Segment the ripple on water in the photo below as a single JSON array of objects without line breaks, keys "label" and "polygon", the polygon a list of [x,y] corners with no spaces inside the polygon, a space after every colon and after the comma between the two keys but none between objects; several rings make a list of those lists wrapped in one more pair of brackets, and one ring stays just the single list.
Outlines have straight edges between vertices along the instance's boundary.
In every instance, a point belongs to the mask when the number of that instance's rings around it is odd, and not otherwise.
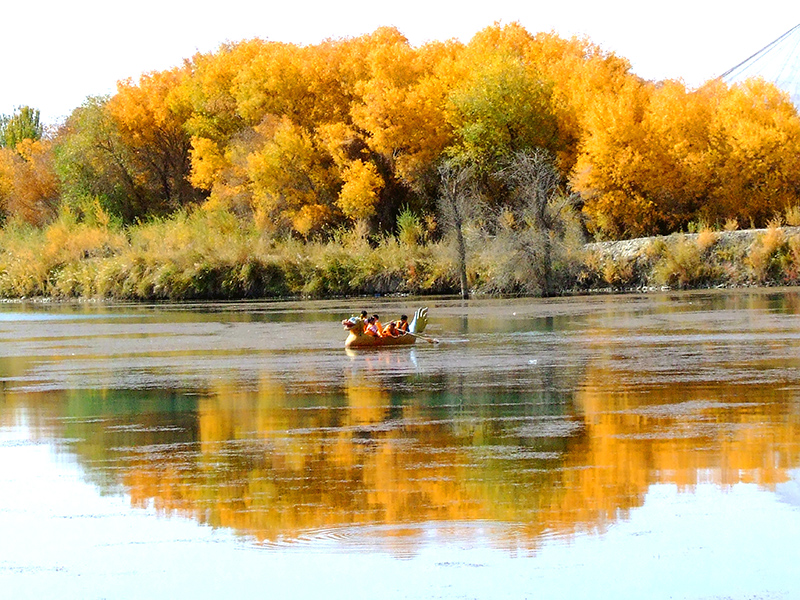
[{"label": "ripple on water", "polygon": [[526,459],[541,460],[554,460],[558,459],[563,455],[559,452],[547,451],[535,451],[522,447],[517,446],[487,445],[487,446],[472,447],[472,452],[484,460],[494,459],[513,460],[522,460]]},{"label": "ripple on water", "polygon": [[513,430],[512,435],[519,437],[534,438],[558,438],[569,437],[583,430],[584,426],[583,422],[559,417],[545,420],[539,420],[521,425]]},{"label": "ripple on water", "polygon": [[522,525],[514,523],[504,523],[484,521],[430,521],[422,523],[401,523],[393,524],[371,523],[319,528],[300,532],[296,536],[264,541],[253,540],[253,545],[261,549],[308,553],[371,553],[376,551],[384,551],[398,557],[412,557],[428,544],[440,546],[446,544],[461,548],[467,547],[472,544],[479,545],[491,539],[513,538]]},{"label": "ripple on water", "polygon": [[663,404],[648,406],[643,406],[614,412],[621,414],[627,414],[654,417],[684,417],[690,414],[705,411],[727,409],[742,408],[752,406],[759,406],[759,403],[750,403],[744,402],[732,403],[704,400],[694,400],[670,404]]}]

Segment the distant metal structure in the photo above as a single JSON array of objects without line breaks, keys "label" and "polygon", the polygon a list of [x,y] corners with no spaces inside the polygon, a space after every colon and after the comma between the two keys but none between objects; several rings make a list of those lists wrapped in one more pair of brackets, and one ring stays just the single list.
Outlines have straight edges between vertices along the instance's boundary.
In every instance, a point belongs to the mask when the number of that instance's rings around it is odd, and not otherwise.
[{"label": "distant metal structure", "polygon": [[780,89],[788,93],[795,107],[800,111],[800,23],[745,60],[719,76],[728,84],[740,83],[749,78],[761,77],[766,81],[772,82]]}]

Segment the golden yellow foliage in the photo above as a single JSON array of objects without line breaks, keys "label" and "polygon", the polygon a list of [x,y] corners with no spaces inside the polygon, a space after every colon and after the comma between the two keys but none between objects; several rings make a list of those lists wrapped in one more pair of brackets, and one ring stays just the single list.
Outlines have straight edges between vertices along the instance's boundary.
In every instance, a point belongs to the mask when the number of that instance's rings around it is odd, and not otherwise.
[{"label": "golden yellow foliage", "polygon": [[762,225],[789,202],[797,201],[797,182],[800,178],[800,118],[786,94],[764,81],[751,80],[732,88],[721,98],[711,126],[713,138],[716,142],[712,161],[716,184],[710,195],[709,209],[722,217],[733,216],[745,222],[751,221]]},{"label": "golden yellow foliage", "polygon": [[330,215],[330,210],[303,209],[312,206],[331,206],[335,197],[334,192],[337,181],[336,174],[324,153],[315,144],[311,136],[300,127],[285,117],[279,120],[268,119],[258,127],[258,131],[267,140],[262,148],[247,156],[247,173],[252,182],[254,211],[261,226],[280,229],[286,227],[293,228],[294,223],[300,223],[304,234],[325,224],[325,220],[318,222],[309,222],[311,218]]},{"label": "golden yellow foliage", "polygon": [[221,171],[228,164],[224,156],[215,142],[207,138],[195,136],[192,139],[191,157],[192,167],[190,178],[191,183],[198,188],[210,191],[213,187]]},{"label": "golden yellow foliage", "polygon": [[452,132],[445,119],[444,110],[449,86],[435,73],[439,63],[451,57],[450,47],[440,44],[431,44],[418,50],[412,49],[404,38],[397,38],[389,45],[378,46],[367,57],[372,77],[359,83],[356,88],[360,101],[351,109],[354,125],[367,132],[366,143],[370,149],[386,158],[394,164],[398,176],[412,186],[418,185],[420,179],[452,140]]},{"label": "golden yellow foliage", "polygon": [[[711,82],[691,93],[680,82],[668,81],[655,85],[631,83],[617,98],[601,98],[590,113],[589,129],[583,141],[573,176],[573,185],[587,200],[587,211],[603,234],[613,236],[671,232],[699,218],[712,223],[733,219],[762,224],[799,194],[796,184],[800,174],[800,119],[787,97],[770,84],[756,81],[729,89],[721,80]],[[643,199],[652,207],[652,218],[643,224],[639,219]]]},{"label": "golden yellow foliage", "polygon": [[108,103],[108,110],[119,132],[122,142],[130,151],[130,159],[134,164],[134,172],[139,184],[148,191],[151,201],[172,210],[200,198],[197,188],[192,187],[189,182],[190,168],[189,152],[192,141],[185,126],[192,113],[192,107],[182,85],[191,74],[188,66],[170,70],[142,75],[137,84],[130,80],[119,82],[117,93]]},{"label": "golden yellow foliage", "polygon": [[[93,100],[77,111],[60,133],[66,198],[101,197],[129,222],[147,213],[164,213],[204,199],[208,208],[224,208],[278,231],[308,233],[333,229],[346,217],[393,229],[400,206],[412,206],[422,214],[435,212],[435,172],[444,157],[472,160],[485,182],[504,156],[542,146],[557,155],[559,171],[583,198],[591,232],[605,238],[673,232],[701,219],[716,226],[730,219],[763,226],[772,215],[800,202],[800,118],[786,95],[761,80],[730,87],[718,79],[692,91],[679,81],[645,82],[632,73],[629,62],[582,38],[564,39],[553,33],[532,34],[518,23],[489,25],[467,42],[432,42],[415,48],[395,27],[382,27],[367,35],[303,46],[258,40],[223,45],[217,52],[196,55],[180,67],[121,82],[113,98]],[[17,202],[20,208],[7,207],[36,223],[47,219],[33,215],[39,209],[13,183],[22,163],[10,155],[0,159],[0,194]],[[36,160],[21,158],[30,167]]]},{"label": "golden yellow foliage", "polygon": [[342,174],[344,182],[336,202],[346,217],[354,220],[367,219],[373,215],[379,198],[379,194],[384,184],[374,164],[356,160],[349,165]]}]

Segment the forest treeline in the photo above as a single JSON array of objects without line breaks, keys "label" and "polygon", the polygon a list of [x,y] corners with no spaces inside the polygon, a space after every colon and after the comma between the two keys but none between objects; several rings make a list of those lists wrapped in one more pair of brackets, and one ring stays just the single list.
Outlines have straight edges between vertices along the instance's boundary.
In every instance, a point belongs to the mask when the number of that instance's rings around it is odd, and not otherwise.
[{"label": "forest treeline", "polygon": [[[441,284],[419,283],[431,291],[453,287],[458,271],[491,290],[552,292],[551,254],[579,239],[578,230],[598,240],[671,233],[694,224],[760,226],[800,203],[800,118],[788,97],[768,82],[754,80],[730,87],[716,79],[693,91],[677,81],[648,82],[632,74],[629,62],[583,39],[564,39],[552,33],[531,34],[518,24],[494,24],[464,43],[449,40],[414,47],[394,28],[380,28],[372,34],[305,46],[258,40],[226,44],[213,53],[198,54],[177,67],[120,82],[114,96],[89,98],[61,124],[49,130],[39,122],[39,112],[26,106],[0,120],[0,207],[5,229],[0,280],[19,256],[8,254],[21,237],[66,235],[77,246],[74,227],[91,225],[124,236],[128,251],[150,223],[155,231],[205,219],[250,235],[262,254],[276,254],[277,244],[344,244],[341,239],[365,238],[374,250],[392,237],[398,245],[437,245],[454,238],[456,275],[448,274],[448,259],[429,269]],[[519,262],[539,260],[532,286],[508,280],[512,255]],[[78,251],[87,259],[119,252],[119,239]],[[491,248],[507,262],[503,268],[483,264],[476,254]],[[67,262],[56,260],[45,268],[44,283],[61,274]],[[183,246],[204,246],[205,240],[183,241]],[[72,234],[53,232],[72,222]]]}]

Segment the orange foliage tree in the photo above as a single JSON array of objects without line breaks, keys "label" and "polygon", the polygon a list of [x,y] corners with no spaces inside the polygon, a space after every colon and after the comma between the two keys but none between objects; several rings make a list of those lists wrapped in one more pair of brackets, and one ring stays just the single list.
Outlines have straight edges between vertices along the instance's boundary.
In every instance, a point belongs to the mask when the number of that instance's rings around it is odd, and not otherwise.
[{"label": "orange foliage tree", "polygon": [[143,75],[136,85],[130,80],[119,83],[117,94],[109,101],[108,110],[118,129],[122,144],[131,150],[131,158],[142,186],[146,189],[153,202],[172,210],[199,200],[202,195],[189,183],[190,163],[190,138],[186,129],[186,123],[192,113],[191,103],[180,92],[179,83],[190,74],[188,68],[177,68],[171,70]]},{"label": "orange foliage tree", "polygon": [[740,222],[761,225],[789,205],[796,205],[800,197],[800,117],[786,94],[762,80],[752,80],[733,87],[720,99],[710,127],[710,136],[713,144],[709,159],[710,169],[714,176],[714,185],[709,194],[709,200],[702,210],[711,221],[735,216]]},{"label": "orange foliage tree", "polygon": [[[475,166],[496,206],[510,201],[507,192],[488,176],[516,152],[543,148],[555,155],[558,172],[582,196],[589,230],[605,238],[665,233],[686,227],[692,221],[720,222],[730,218],[761,225],[777,211],[800,202],[800,121],[788,98],[763,81],[730,87],[716,80],[694,91],[675,81],[645,82],[632,73],[629,62],[581,38],[564,39],[552,33],[533,35],[518,24],[488,26],[467,42],[433,42],[414,48],[398,30],[386,26],[366,35],[305,46],[257,40],[222,45],[218,51],[194,56],[179,67],[122,82],[111,99],[91,99],[72,114],[55,140],[55,161],[64,199],[95,198],[127,221],[196,203],[232,211],[277,235],[325,235],[336,228],[366,221],[374,233],[394,231],[398,213],[405,206],[417,214],[437,211],[438,166],[454,157]],[[2,193],[9,195],[11,165],[27,159],[6,155]]]},{"label": "orange foliage tree", "polygon": [[56,165],[61,179],[65,201],[81,202],[85,199],[99,199],[106,210],[128,222],[147,215],[168,213],[201,200],[207,194],[189,181],[191,138],[185,125],[191,114],[191,106],[180,84],[188,75],[188,70],[183,68],[143,75],[137,84],[130,81],[119,82],[117,94],[110,98],[90,98],[71,115],[60,131],[56,141]]},{"label": "orange foliage tree", "polygon": [[53,164],[52,143],[48,140],[21,139],[14,148],[0,148],[0,210],[5,217],[17,218],[34,225],[42,225],[51,219],[56,213],[58,202],[59,187]]},{"label": "orange foliage tree", "polygon": [[729,218],[762,226],[774,215],[800,199],[798,145],[800,141],[800,119],[787,97],[770,84],[756,81],[729,89],[723,82],[715,80],[695,91],[687,91],[681,82],[669,81],[656,84],[633,81],[615,97],[604,97],[590,112],[589,132],[583,139],[573,176],[573,184],[586,198],[586,211],[596,232],[606,237],[625,237],[675,231],[693,220],[719,223]]}]

